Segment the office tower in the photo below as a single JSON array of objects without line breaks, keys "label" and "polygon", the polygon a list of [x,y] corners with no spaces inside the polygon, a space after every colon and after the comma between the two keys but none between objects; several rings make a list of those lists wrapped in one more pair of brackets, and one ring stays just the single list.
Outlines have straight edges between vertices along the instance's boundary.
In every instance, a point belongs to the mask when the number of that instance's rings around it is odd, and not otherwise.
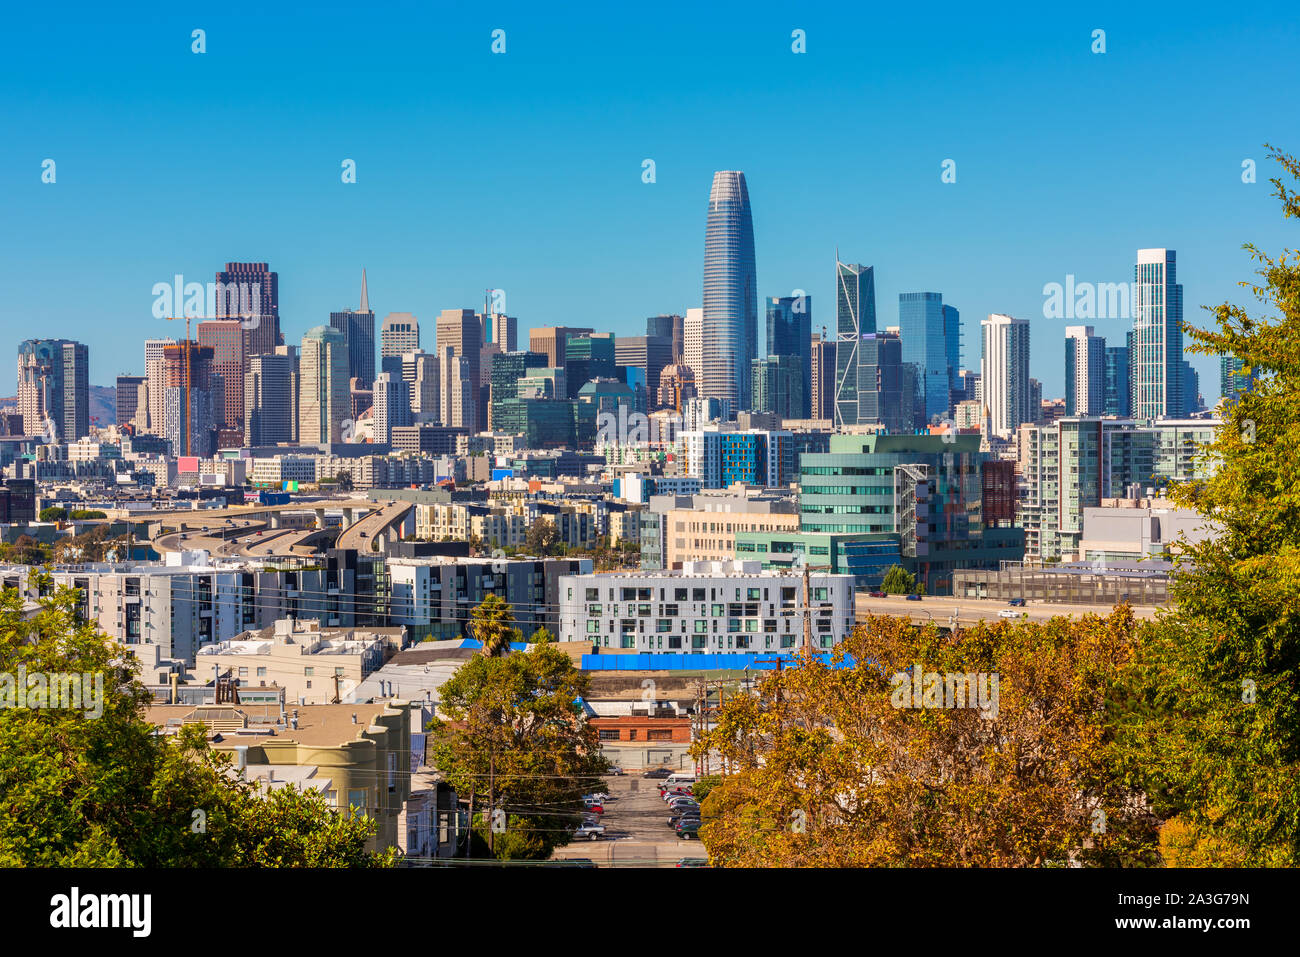
[{"label": "office tower", "polygon": [[1187,360],[1183,359],[1181,363],[1183,378],[1183,409],[1182,416],[1184,417],[1203,410],[1203,404],[1201,400],[1199,386],[1199,375]]},{"label": "office tower", "polygon": [[165,400],[165,375],[164,348],[168,345],[176,344],[176,340],[169,338],[145,339],[145,367],[148,384],[148,431],[152,434],[162,435]]},{"label": "office tower", "polygon": [[1185,375],[1181,364],[1183,359],[1182,330],[1182,286],[1176,282],[1176,252],[1170,248],[1138,249],[1134,288],[1134,335],[1130,350],[1131,414],[1134,419],[1149,421],[1161,418],[1179,418],[1187,413],[1187,405],[1184,395]]},{"label": "office tower", "polygon": [[959,311],[955,307],[945,304],[943,308],[944,324],[944,341],[947,352],[946,359],[949,375],[950,407],[955,407],[956,400],[951,397],[952,391],[957,385],[957,377],[961,369],[961,354],[962,336]]},{"label": "office tower", "polygon": [[440,394],[440,384],[438,364],[436,354],[421,351],[410,351],[400,357],[400,376],[410,386],[410,402],[413,421],[437,423],[441,421],[439,404]]},{"label": "office tower", "polygon": [[1247,374],[1244,360],[1232,355],[1225,355],[1220,358],[1220,393],[1225,402],[1237,402],[1243,393],[1249,391],[1255,382],[1255,374],[1253,370]]},{"label": "office tower", "polygon": [[953,397],[954,407],[961,401],[982,401],[982,393],[980,389],[980,374],[971,370],[959,369],[956,374],[954,380]]},{"label": "office tower", "polygon": [[685,366],[691,370],[698,391],[699,380],[702,374],[703,364],[703,308],[692,308],[687,310],[683,323],[683,357]]},{"label": "office tower", "polygon": [[876,332],[876,321],[873,267],[840,263],[837,254],[836,268],[837,310],[836,365],[834,392],[834,427],[857,424],[858,418],[859,343],[862,336]]},{"label": "office tower", "polygon": [[162,434],[171,441],[173,455],[208,457],[215,453],[217,432],[224,414],[223,382],[213,371],[213,347],[199,345],[197,341],[187,340],[164,347],[164,406]]},{"label": "office tower", "polygon": [[[444,425],[466,428],[473,432],[486,430],[486,409],[479,409],[479,388],[481,381],[482,326],[476,314],[471,309],[444,309],[436,320],[435,337],[439,365],[440,387],[443,393],[443,400],[440,405]],[[445,357],[447,348],[452,349],[452,356],[464,363],[448,363]]]},{"label": "office tower", "polygon": [[1066,417],[1083,416],[1098,416],[1104,413],[1106,402],[1106,347],[1105,338],[1095,335],[1093,326],[1067,326],[1065,330],[1065,413]]},{"label": "office tower", "polygon": [[562,367],[565,361],[567,340],[571,337],[590,334],[595,331],[590,328],[566,327],[545,327],[530,330],[529,343],[529,351],[543,354],[547,359],[547,366],[553,368]]},{"label": "office tower", "polygon": [[790,414],[794,418],[810,418],[809,405],[812,392],[811,369],[812,333],[812,313],[811,296],[768,298],[766,310],[766,346],[768,355],[794,356],[801,371],[802,406]]},{"label": "office tower", "polygon": [[344,334],[335,327],[321,325],[311,329],[303,337],[299,362],[299,441],[304,444],[338,443],[343,441],[343,422],[352,418],[351,397],[349,382],[349,356]]},{"label": "office tower", "polygon": [[1128,418],[1130,414],[1130,402],[1129,351],[1127,346],[1109,346],[1105,348],[1104,387],[1104,398],[1102,415]]},{"label": "office tower", "polygon": [[408,312],[391,312],[381,322],[381,371],[392,371],[382,360],[393,358],[400,359],[405,354],[420,350],[420,338],[419,325],[415,316]]},{"label": "office tower", "polygon": [[680,365],[684,363],[684,317],[676,314],[665,314],[646,318],[646,335],[666,338],[671,341],[671,356],[668,365]]},{"label": "office tower", "polygon": [[342,333],[349,357],[349,378],[359,379],[363,389],[370,389],[375,378],[375,314],[369,307],[366,274],[363,268],[360,305],[357,309],[330,313],[330,326]]},{"label": "office tower", "polygon": [[914,431],[919,411],[915,393],[916,367],[903,361],[903,346],[899,336],[891,333],[868,333],[861,337],[858,344],[858,424],[879,426],[889,433],[903,434]]},{"label": "office tower", "polygon": [[236,430],[242,433],[244,428],[245,406],[243,391],[247,365],[244,350],[244,330],[239,320],[226,319],[200,321],[195,329],[199,347],[210,347],[212,351],[212,373],[221,377],[225,405],[218,412],[220,418],[219,429]]},{"label": "office tower", "polygon": [[916,368],[923,402],[922,421],[927,424],[941,420],[950,413],[951,391],[957,369],[951,362],[959,347],[959,333],[956,310],[944,306],[941,294],[932,292],[899,294],[899,330],[902,347],[902,359]]},{"label": "office tower", "polygon": [[827,340],[824,326],[818,339],[811,341],[810,372],[810,418],[831,421],[835,420],[835,407],[834,396],[836,368],[836,340]]},{"label": "office tower", "polygon": [[617,367],[631,367],[639,369],[644,374],[650,405],[657,406],[660,378],[663,369],[673,364],[671,360],[673,346],[670,338],[654,335],[618,337],[615,342],[615,363]]},{"label": "office tower", "polygon": [[485,297],[484,310],[478,317],[483,331],[483,340],[485,344],[494,344],[500,347],[500,353],[517,351],[517,336],[518,322],[517,318],[496,312],[492,307],[492,290],[488,290]]},{"label": "office tower", "polygon": [[1044,420],[1044,415],[1042,395],[1042,384],[1038,379],[1031,377],[1029,381],[1029,391],[1028,402],[1030,422],[1034,424],[1041,424]]},{"label": "office tower", "polygon": [[374,384],[373,416],[374,426],[374,442],[384,444],[391,444],[392,439],[391,430],[395,427],[406,427],[412,425],[410,384],[402,379],[393,377],[387,373],[382,373],[376,377]]},{"label": "office tower", "polygon": [[982,344],[981,379],[984,401],[989,411],[990,428],[993,435],[1008,440],[1020,425],[1035,420],[1030,408],[1029,367],[1029,321],[999,314],[991,314],[981,322]]},{"label": "office tower", "polygon": [[136,417],[139,411],[139,403],[144,385],[144,393],[147,397],[147,376],[127,375],[118,375],[115,386],[115,423],[120,426],[130,424]]},{"label": "office tower", "polygon": [[19,344],[17,364],[17,398],[18,414],[22,416],[24,433],[31,435],[45,435],[57,442],[74,442],[89,433],[88,347],[81,343],[63,339],[29,339]]},{"label": "office tower", "polygon": [[752,377],[751,390],[753,411],[773,413],[783,418],[805,418],[806,405],[803,392],[803,382],[807,368],[797,355],[771,355],[756,358],[751,362]]},{"label": "office tower", "polygon": [[566,343],[564,363],[570,399],[576,398],[579,390],[594,378],[615,378],[616,356],[616,340],[612,333],[589,333],[578,336],[570,336]]},{"label": "office tower", "polygon": [[244,441],[247,446],[267,446],[293,442],[295,430],[295,389],[297,378],[293,357],[287,354],[272,354],[248,357],[248,373],[244,377],[243,399],[245,404],[244,421]]},{"label": "office tower", "polygon": [[225,263],[225,270],[216,272],[217,300],[215,318],[239,318],[244,332],[244,356],[273,353],[276,346],[283,344],[279,321],[278,296],[278,273],[269,270],[267,262],[255,263]]},{"label": "office tower", "polygon": [[[546,369],[547,357],[541,353],[529,351],[517,351],[497,354],[492,357],[491,378],[491,399],[494,409],[502,400],[519,398],[519,382],[529,374],[530,370]],[[494,412],[492,429],[497,427],[495,410]]]},{"label": "office tower", "polygon": [[701,371],[696,369],[696,382],[700,395],[728,400],[733,411],[750,407],[750,364],[757,355],[758,307],[752,215],[745,177],[741,171],[717,171],[714,176],[710,194],[705,242]]}]

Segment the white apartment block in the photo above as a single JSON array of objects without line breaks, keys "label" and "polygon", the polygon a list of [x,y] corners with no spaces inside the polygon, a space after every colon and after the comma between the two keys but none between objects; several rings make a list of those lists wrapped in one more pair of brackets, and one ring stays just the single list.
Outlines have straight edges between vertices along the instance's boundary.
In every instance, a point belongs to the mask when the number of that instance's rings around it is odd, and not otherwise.
[{"label": "white apartment block", "polygon": [[638,571],[564,576],[560,577],[559,640],[591,642],[601,647],[659,653],[730,653],[792,651],[802,646],[806,610],[811,613],[813,643],[816,650],[829,650],[842,641],[854,626],[854,578],[850,575],[811,573],[809,609],[805,608],[802,595],[802,576],[778,570],[762,570],[759,562],[726,561],[690,563],[678,571]]}]

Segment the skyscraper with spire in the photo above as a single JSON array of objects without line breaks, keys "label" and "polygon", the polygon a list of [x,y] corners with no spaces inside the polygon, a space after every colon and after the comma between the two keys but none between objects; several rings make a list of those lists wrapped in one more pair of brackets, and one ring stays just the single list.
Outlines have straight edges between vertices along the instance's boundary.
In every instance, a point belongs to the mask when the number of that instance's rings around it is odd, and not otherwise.
[{"label": "skyscraper with spire", "polygon": [[375,378],[375,315],[369,306],[366,274],[363,267],[360,304],[356,310],[347,310],[330,313],[330,326],[341,332],[348,348],[349,364],[349,378],[357,378],[362,388],[372,388]]},{"label": "skyscraper with spire", "polygon": [[699,395],[727,400],[733,412],[751,407],[751,360],[757,356],[758,307],[752,214],[745,176],[741,171],[717,171],[714,176],[709,202],[704,268],[701,370],[696,370]]}]

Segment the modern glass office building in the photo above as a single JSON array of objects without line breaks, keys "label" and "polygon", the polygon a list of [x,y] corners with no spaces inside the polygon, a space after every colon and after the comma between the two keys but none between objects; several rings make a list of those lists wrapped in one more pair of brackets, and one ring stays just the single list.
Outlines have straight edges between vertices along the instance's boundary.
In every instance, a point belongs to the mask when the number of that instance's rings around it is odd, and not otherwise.
[{"label": "modern glass office building", "polygon": [[364,388],[371,388],[375,378],[375,313],[369,308],[366,277],[363,269],[360,306],[356,309],[330,313],[330,326],[342,333],[348,352],[349,378],[358,378]]},{"label": "modern glass office building", "polygon": [[1131,413],[1130,407],[1131,393],[1129,366],[1129,348],[1125,346],[1106,346],[1104,358],[1104,390],[1103,415],[1127,418]]},{"label": "modern glass office building", "polygon": [[730,400],[732,410],[750,409],[750,369],[752,359],[757,356],[758,306],[752,214],[745,176],[741,171],[717,171],[714,176],[709,202],[706,236],[704,266],[701,370],[696,370],[697,387],[701,396]]},{"label": "modern glass office building", "polygon": [[956,569],[999,568],[1001,561],[1021,561],[1024,553],[1024,531],[1012,526],[1011,516],[993,517],[983,503],[990,479],[1015,482],[991,454],[979,451],[979,436],[879,435],[833,435],[828,454],[805,453],[800,460],[800,496],[801,532],[855,535],[894,535],[903,564],[934,594],[944,594],[951,590],[951,572]]},{"label": "modern glass office building", "polygon": [[1182,287],[1176,280],[1176,251],[1169,249],[1138,249],[1134,288],[1134,334],[1131,346],[1131,408],[1134,419],[1150,421],[1161,418],[1180,418],[1188,412],[1185,391],[1187,377],[1183,368]]},{"label": "modern glass office building", "polygon": [[837,257],[836,268],[837,311],[834,394],[834,426],[856,425],[860,420],[858,393],[862,375],[860,369],[860,342],[862,337],[876,333],[876,317],[873,267],[839,262]]},{"label": "modern glass office building", "polygon": [[811,295],[785,297],[767,299],[767,337],[766,346],[768,355],[793,357],[801,372],[801,394],[803,398],[799,406],[790,413],[791,418],[810,418],[809,404],[812,393],[812,340]]},{"label": "modern glass office building", "polygon": [[899,331],[902,347],[902,361],[916,367],[923,404],[923,420],[927,423],[945,418],[950,410],[951,390],[956,369],[951,359],[959,344],[956,322],[956,309],[948,314],[940,293],[919,292],[899,294]]},{"label": "modern glass office building", "polygon": [[1245,373],[1245,362],[1236,356],[1227,355],[1220,357],[1220,388],[1223,399],[1229,402],[1236,402],[1244,392],[1249,391],[1255,380],[1255,372]]}]

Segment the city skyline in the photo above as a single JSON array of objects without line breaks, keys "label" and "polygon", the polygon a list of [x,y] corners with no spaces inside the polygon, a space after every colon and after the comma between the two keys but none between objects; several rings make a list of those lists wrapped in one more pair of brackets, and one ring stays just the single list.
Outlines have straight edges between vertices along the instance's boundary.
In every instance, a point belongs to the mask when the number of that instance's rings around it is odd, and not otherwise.
[{"label": "city skyline", "polygon": [[[367,266],[377,315],[406,310],[428,323],[444,308],[478,307],[484,287],[501,287],[524,328],[570,324],[640,335],[645,316],[701,306],[700,193],[714,170],[744,169],[755,197],[754,224],[761,299],[805,291],[819,302],[833,303],[832,252],[875,267],[881,325],[892,325],[898,293],[937,288],[962,313],[965,368],[973,368],[980,317],[1006,312],[1035,322],[1033,369],[1048,395],[1063,395],[1063,324],[1041,319],[1042,286],[1072,275],[1095,283],[1128,281],[1136,248],[1168,247],[1180,251],[1188,321],[1201,321],[1199,306],[1237,298],[1246,240],[1273,247],[1284,234],[1270,217],[1264,140],[1288,138],[1255,92],[1295,81],[1295,60],[1282,57],[1294,28],[1174,22],[1155,11],[1098,12],[1096,24],[1051,11],[1028,23],[1010,15],[953,13],[909,30],[914,15],[891,10],[881,25],[901,39],[871,71],[861,71],[852,29],[866,13],[790,14],[759,6],[742,17],[700,10],[688,25],[621,14],[601,23],[505,9],[490,23],[466,11],[411,11],[409,38],[393,38],[378,24],[306,23],[272,10],[256,36],[212,30],[206,55],[189,52],[189,25],[114,23],[104,15],[54,49],[41,48],[39,15],[19,10],[10,26],[14,52],[1,76],[13,146],[0,161],[11,233],[0,256],[7,329],[36,321],[91,348],[91,382],[110,385],[119,373],[144,374],[136,343],[174,333],[150,316],[150,288],[178,273],[204,283],[228,258],[267,261],[282,275],[281,329],[290,343],[355,297],[355,272]],[[284,107],[250,111],[241,118],[247,135],[266,142],[255,164],[173,150],[182,132],[218,123],[226,93],[261,99],[267,82],[284,87]],[[1130,96],[1153,75],[1173,77],[1158,90],[1169,113],[1189,119],[1177,162],[1134,164],[1111,148],[1142,129]],[[332,54],[385,47],[387,63],[400,64],[436,34],[441,57],[424,67],[447,94],[431,105],[413,66],[353,77],[343,92],[315,82]],[[509,127],[514,149],[424,160],[432,136],[481,143]],[[593,132],[585,112],[546,104],[595,68],[607,81],[582,99],[607,119]],[[121,96],[147,106],[138,114],[106,107],[83,79],[111,63]],[[872,131],[844,128],[833,107],[847,95],[872,97]],[[774,150],[759,130],[794,123],[810,136],[807,150]],[[710,53],[687,82],[660,67],[701,49]],[[216,217],[208,208],[216,185],[248,203]],[[1192,359],[1210,403],[1218,390],[1213,361]],[[1208,110],[1229,116],[1208,141],[1196,116]],[[486,238],[451,239],[458,225],[490,223]],[[491,55],[489,31],[499,25],[509,33],[508,53]],[[1117,342],[1126,322],[1093,321],[1098,334]],[[795,26],[807,31],[807,54],[793,54],[788,37]],[[1107,53],[1090,52],[1092,27],[1108,29]],[[40,183],[40,161],[58,162],[57,182]],[[357,163],[357,183],[339,182],[344,159]],[[64,132],[53,136],[41,116],[53,107]],[[741,100],[730,90],[757,76],[764,80]],[[1258,161],[1257,183],[1241,182],[1246,159]],[[956,162],[956,182],[940,181],[947,158]],[[28,76],[43,76],[38,106]],[[643,182],[645,159],[654,161],[654,182]],[[993,130],[979,118],[995,114],[1006,119]],[[534,156],[521,174],[518,151]],[[333,226],[351,224],[342,242]]]}]

